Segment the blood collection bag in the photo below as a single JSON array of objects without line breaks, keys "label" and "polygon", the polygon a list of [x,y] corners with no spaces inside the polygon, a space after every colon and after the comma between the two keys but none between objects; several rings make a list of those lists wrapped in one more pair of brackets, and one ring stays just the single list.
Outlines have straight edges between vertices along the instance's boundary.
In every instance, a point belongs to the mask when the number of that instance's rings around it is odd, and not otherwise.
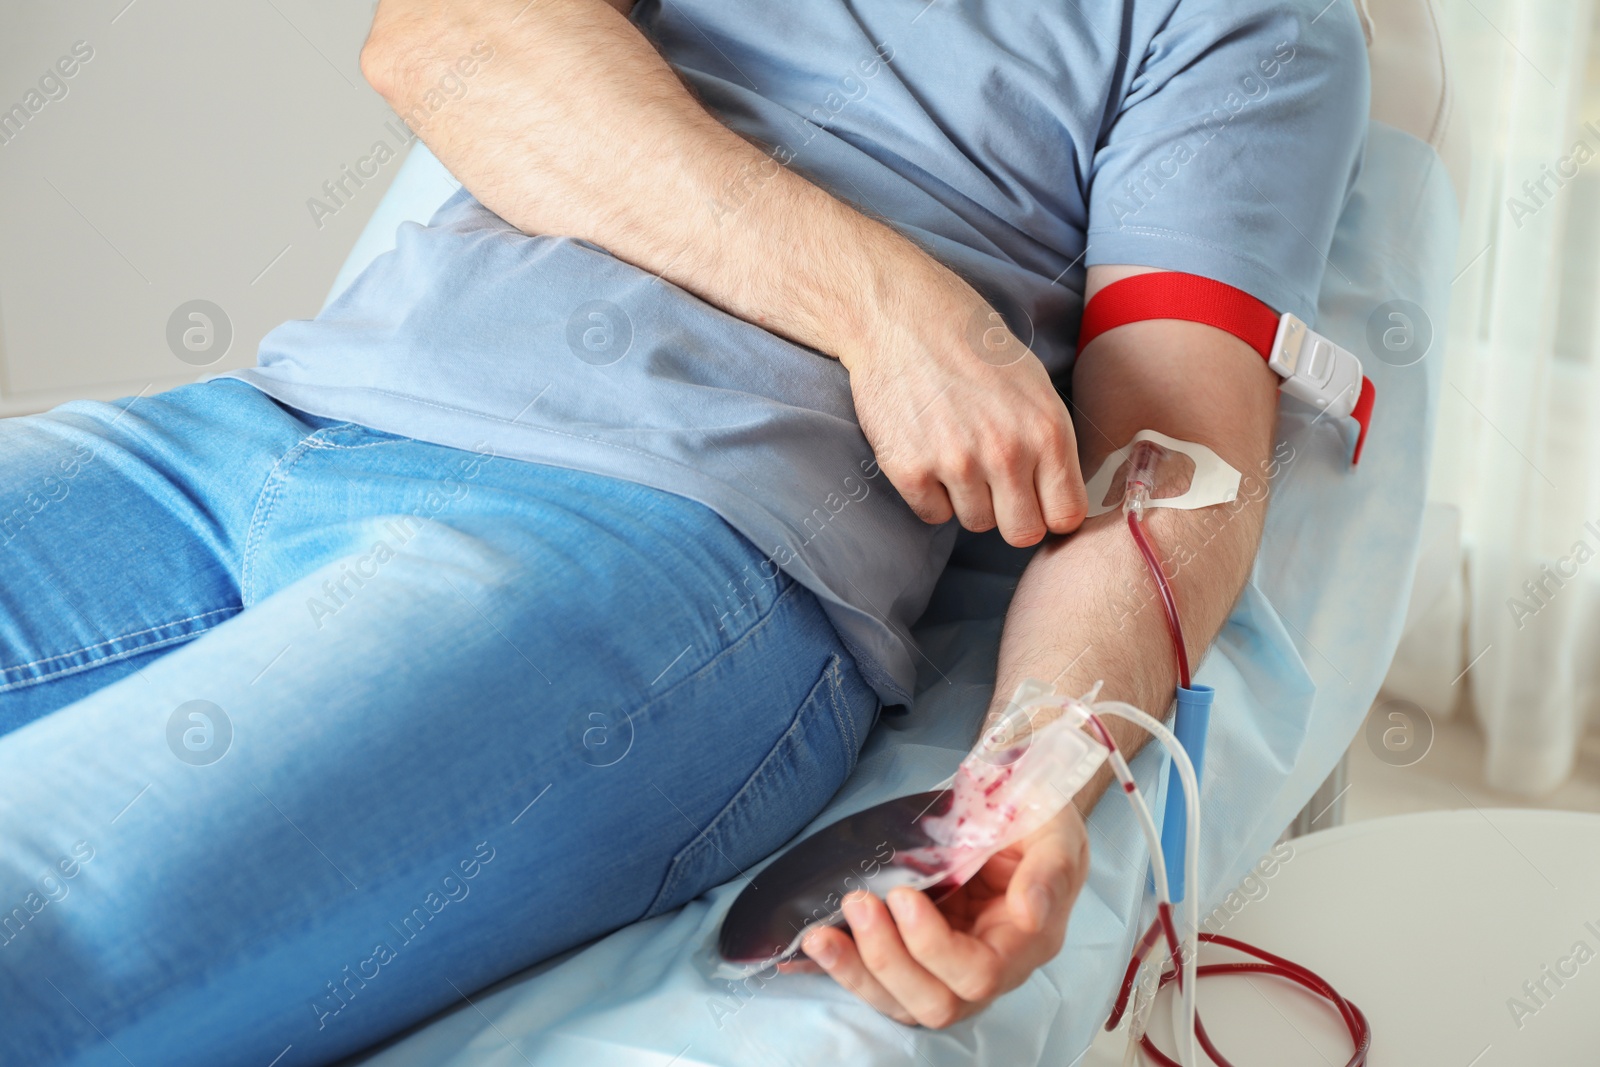
[{"label": "blood collection bag", "polygon": [[[810,835],[760,872],[740,894],[725,917],[718,937],[719,975],[738,978],[795,957],[804,936],[813,928],[842,922],[842,898],[859,889],[883,896],[898,885],[926,891],[937,902],[965,884],[992,856],[1036,830],[1059,813],[1106,759],[1107,748],[1078,728],[1083,716],[1067,714],[1035,727],[1033,713],[1050,690],[1033,681],[1021,686],[1008,714],[963,761],[952,779],[937,789],[887,801],[844,818]],[[1085,706],[1058,697],[1045,701],[1056,706]]]}]

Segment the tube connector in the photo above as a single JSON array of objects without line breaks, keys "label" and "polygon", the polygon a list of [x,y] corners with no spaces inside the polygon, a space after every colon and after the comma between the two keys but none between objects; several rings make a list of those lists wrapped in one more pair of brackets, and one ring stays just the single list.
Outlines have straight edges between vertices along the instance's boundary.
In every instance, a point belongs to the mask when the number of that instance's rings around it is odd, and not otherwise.
[{"label": "tube connector", "polygon": [[1142,521],[1144,510],[1155,487],[1157,467],[1166,456],[1166,449],[1146,439],[1136,443],[1130,455],[1123,502],[1124,514],[1133,516]]}]

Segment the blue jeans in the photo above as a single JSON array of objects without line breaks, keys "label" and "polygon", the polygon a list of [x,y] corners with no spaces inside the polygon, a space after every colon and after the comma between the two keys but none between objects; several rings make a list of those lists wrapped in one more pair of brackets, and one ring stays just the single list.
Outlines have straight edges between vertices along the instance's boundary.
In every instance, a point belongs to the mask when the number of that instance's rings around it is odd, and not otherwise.
[{"label": "blue jeans", "polygon": [[118,404],[80,403],[0,425],[0,1064],[279,1065],[324,1064],[385,1037],[517,970],[638,919],[657,915],[742,872],[801,830],[846,779],[879,706],[812,595],[785,575],[762,572],[763,554],[703,505],[635,484],[420,442],[287,409],[243,383],[222,380]]}]

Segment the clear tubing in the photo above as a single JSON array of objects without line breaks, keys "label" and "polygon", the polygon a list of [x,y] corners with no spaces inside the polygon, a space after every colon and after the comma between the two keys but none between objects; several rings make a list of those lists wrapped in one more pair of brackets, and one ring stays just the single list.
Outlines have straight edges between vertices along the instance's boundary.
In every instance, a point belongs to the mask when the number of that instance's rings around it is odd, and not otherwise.
[{"label": "clear tubing", "polygon": [[[1129,1031],[1123,1059],[1122,1067],[1139,1067],[1144,1062],[1140,1052],[1145,1035],[1145,1019],[1147,1010],[1146,987],[1142,980],[1143,962],[1142,957],[1138,962],[1138,983],[1135,987],[1133,998],[1129,1006]],[[1151,1002],[1155,994],[1149,994]],[[1150,930],[1156,930],[1153,924]]]},{"label": "clear tubing", "polygon": [[[1174,734],[1162,723],[1138,708],[1119,702],[1095,704],[1094,713],[1115,715],[1137,725],[1159,741],[1169,752],[1173,767],[1179,774],[1185,794],[1187,839],[1184,862],[1186,884],[1192,888],[1198,885],[1198,844],[1200,837],[1199,787],[1193,767],[1183,747]],[[1196,1033],[1196,991],[1198,960],[1198,944],[1194,943],[1183,954],[1181,977],[1184,1037],[1179,1060],[1188,1067],[1200,1067]],[[1199,928],[1199,893],[1192,889],[1185,894],[1184,908],[1187,928],[1197,936]],[[1158,835],[1151,842],[1153,869],[1157,869],[1158,901],[1167,895],[1164,860],[1159,868],[1153,867],[1161,850]],[[1136,788],[1127,794],[1132,798],[1139,795]],[[1143,802],[1141,796],[1136,804],[1136,810]],[[1146,805],[1145,818],[1149,817]]]},{"label": "clear tubing", "polygon": [[1114,1003],[1112,1012],[1106,1024],[1106,1030],[1114,1030],[1127,1010],[1131,1010],[1132,1000],[1139,971],[1146,955],[1161,935],[1159,919],[1149,925],[1131,955],[1118,996]]},{"label": "clear tubing", "polygon": [[1151,574],[1161,600],[1174,650],[1180,686],[1191,688],[1191,673],[1175,595],[1142,525],[1144,514],[1155,485],[1157,467],[1168,454],[1166,450],[1150,441],[1141,441],[1136,444],[1130,456],[1128,470],[1125,476],[1123,509],[1132,536]]},{"label": "clear tubing", "polygon": [[1139,510],[1129,510],[1127,520],[1131,534],[1153,577],[1161,600],[1174,651],[1180,684],[1184,688],[1191,688],[1191,676],[1187,653],[1174,593],[1162,570],[1160,562],[1144,532]]},{"label": "clear tubing", "polygon": [[[1106,1029],[1114,1029],[1126,1005],[1129,1009],[1129,1037],[1124,1058],[1124,1067],[1136,1067],[1139,1048],[1144,1038],[1145,1012],[1153,1003],[1153,993],[1147,1000],[1141,979],[1146,953],[1165,932],[1176,972],[1181,976],[1181,959],[1171,917],[1169,879],[1165,865],[1165,852],[1161,845],[1150,809],[1112,735],[1095,714],[1080,707],[1075,710],[1098,735],[1108,751],[1107,757],[1115,777],[1129,800],[1152,857],[1153,883],[1157,901],[1158,919],[1148,929],[1133,953],[1123,986]],[[1126,999],[1131,989],[1135,994],[1131,1002]],[[1158,967],[1157,992],[1161,986]]]},{"label": "clear tubing", "polygon": [[1108,757],[1116,777],[1133,807],[1136,819],[1150,849],[1156,895],[1158,906],[1170,906],[1169,882],[1159,836],[1152,814],[1126,762],[1114,740],[1096,714],[1090,714],[1088,718],[1100,735],[1102,742],[1110,749]]}]

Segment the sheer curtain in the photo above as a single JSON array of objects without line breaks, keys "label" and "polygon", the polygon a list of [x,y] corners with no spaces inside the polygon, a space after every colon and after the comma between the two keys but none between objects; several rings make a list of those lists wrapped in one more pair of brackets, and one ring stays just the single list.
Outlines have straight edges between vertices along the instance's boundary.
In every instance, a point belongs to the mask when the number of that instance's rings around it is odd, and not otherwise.
[{"label": "sheer curtain", "polygon": [[1460,107],[1469,118],[1473,148],[1458,270],[1444,346],[1426,357],[1445,359],[1439,434],[1418,585],[1406,636],[1385,688],[1439,716],[1466,709],[1477,717],[1487,741],[1486,779],[1494,788],[1530,796],[1549,792],[1569,777],[1582,734],[1600,719],[1600,357],[1600,90],[1594,0],[1440,0]]}]

